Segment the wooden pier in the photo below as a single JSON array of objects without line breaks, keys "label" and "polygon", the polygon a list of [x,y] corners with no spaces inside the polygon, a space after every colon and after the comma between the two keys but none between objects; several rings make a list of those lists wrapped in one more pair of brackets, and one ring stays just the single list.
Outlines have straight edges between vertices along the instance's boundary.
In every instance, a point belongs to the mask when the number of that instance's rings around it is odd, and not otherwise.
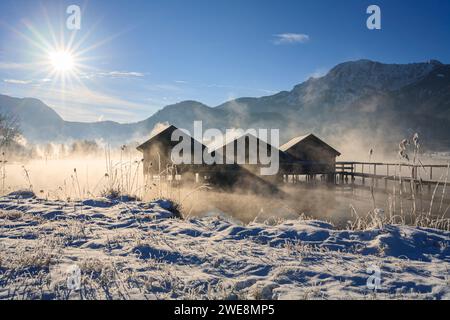
[{"label": "wooden pier", "polygon": [[[335,177],[335,184],[358,184],[364,186],[369,186],[375,188],[383,187],[387,190],[389,181],[397,182],[401,184],[407,183],[413,185],[427,186],[431,192],[432,187],[437,185],[444,186],[450,186],[449,175],[449,164],[424,164],[394,163],[366,162],[354,162],[344,161],[342,162],[336,162]],[[357,177],[359,181],[356,183]]]}]

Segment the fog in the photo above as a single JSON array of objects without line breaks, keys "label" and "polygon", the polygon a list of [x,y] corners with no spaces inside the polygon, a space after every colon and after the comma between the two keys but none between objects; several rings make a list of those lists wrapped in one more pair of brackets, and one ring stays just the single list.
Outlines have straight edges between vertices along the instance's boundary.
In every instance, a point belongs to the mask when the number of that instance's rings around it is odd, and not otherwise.
[{"label": "fog", "polygon": [[[103,157],[95,156],[74,157],[62,159],[36,159],[24,162],[8,162],[2,166],[1,190],[3,194],[22,189],[32,189],[39,198],[45,199],[71,201],[111,195],[111,190],[116,190],[123,195],[136,196],[145,202],[157,198],[169,198],[181,204],[182,212],[185,217],[212,215],[224,216],[245,223],[255,220],[275,222],[279,219],[293,219],[305,217],[329,221],[340,227],[345,227],[348,221],[353,219],[355,210],[358,215],[364,216],[375,207],[382,208],[387,212],[392,204],[392,185],[388,186],[387,192],[374,191],[374,204],[370,190],[352,187],[348,185],[338,186],[329,186],[322,184],[313,185],[304,183],[294,184],[287,183],[280,186],[281,193],[256,194],[251,190],[238,189],[234,190],[223,190],[215,186],[202,183],[194,184],[160,181],[144,180],[140,152],[125,149],[106,152]],[[447,207],[446,216],[448,216],[448,191],[444,190],[446,194],[443,209],[437,210],[440,205],[434,205],[433,214],[442,214]],[[425,194],[419,203],[424,211],[428,211],[431,194]],[[402,209],[407,211],[412,209],[411,197],[404,194]],[[437,191],[436,202],[439,202],[443,190],[441,186]]]},{"label": "fog", "polygon": [[[390,182],[387,190],[371,190],[367,188],[353,188],[347,185],[333,186],[322,184],[313,185],[304,183],[294,184],[285,183],[279,186],[279,192],[266,192],[258,194],[244,183],[234,189],[225,190],[215,186],[202,183],[190,184],[185,182],[145,180],[142,167],[142,154],[136,150],[137,142],[130,143],[117,147],[112,147],[103,141],[75,141],[65,144],[48,143],[41,145],[26,145],[27,152],[16,153],[14,149],[3,153],[1,164],[1,193],[5,194],[20,189],[32,189],[38,197],[45,199],[71,201],[104,196],[128,195],[145,201],[150,201],[155,198],[169,198],[179,203],[185,216],[222,215],[246,223],[256,219],[260,221],[306,217],[330,221],[342,227],[357,214],[364,215],[376,208],[382,208],[386,211],[391,210],[399,188],[395,192],[395,186]],[[360,130],[340,128],[327,128],[337,133],[324,140],[343,154],[336,161],[394,162],[405,161],[399,157],[398,143],[387,143],[381,129],[375,130],[371,134],[363,135]],[[442,154],[427,154],[420,152],[416,157],[423,163],[447,163],[449,158]],[[432,208],[433,214],[448,215],[449,192],[439,185],[434,192],[438,195],[445,195],[444,208]],[[420,209],[427,212],[430,205],[431,194],[420,193]],[[402,210],[411,210],[412,206],[411,198],[405,190],[402,201]],[[157,123],[151,131],[150,137],[167,128],[168,123]],[[443,179],[446,170],[436,170],[435,179]],[[428,173],[419,170],[419,175],[426,180]],[[407,152],[412,153],[413,149],[409,145]],[[378,174],[383,174],[383,168],[379,168]]]}]

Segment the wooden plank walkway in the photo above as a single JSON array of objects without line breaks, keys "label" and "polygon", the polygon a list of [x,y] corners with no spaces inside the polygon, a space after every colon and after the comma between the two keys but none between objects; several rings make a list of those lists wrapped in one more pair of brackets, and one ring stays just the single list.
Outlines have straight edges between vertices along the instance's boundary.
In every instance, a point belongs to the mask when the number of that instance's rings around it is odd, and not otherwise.
[{"label": "wooden plank walkway", "polygon": [[[350,183],[354,184],[356,177],[361,178],[363,187],[366,183],[366,179],[370,179],[373,186],[378,187],[379,182],[383,181],[387,189],[387,181],[395,181],[403,183],[410,183],[412,182],[430,187],[438,184],[442,185],[450,186],[449,175],[449,164],[426,164],[392,163],[370,162],[353,162],[345,161],[343,162],[336,162],[336,167],[335,174],[337,183]],[[442,171],[438,180],[435,172],[439,169]]]}]

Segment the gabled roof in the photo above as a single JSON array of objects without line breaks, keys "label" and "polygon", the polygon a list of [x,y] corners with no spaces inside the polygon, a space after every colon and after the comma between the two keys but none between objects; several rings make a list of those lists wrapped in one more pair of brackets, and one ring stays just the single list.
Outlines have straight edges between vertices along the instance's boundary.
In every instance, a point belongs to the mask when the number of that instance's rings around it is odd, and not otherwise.
[{"label": "gabled roof", "polygon": [[246,137],[250,137],[256,139],[256,141],[260,141],[273,148],[280,150],[281,149],[274,146],[266,141],[260,138],[249,132],[245,132],[245,133],[238,135],[237,135],[226,140],[222,145],[218,146],[213,144],[208,146],[210,150],[210,152],[216,151],[220,149],[222,149],[240,139]]},{"label": "gabled roof", "polygon": [[285,151],[286,151],[292,147],[293,146],[297,144],[305,139],[309,136],[309,135],[310,134],[306,135],[295,137],[290,140],[286,143],[281,146],[280,145],[280,150]]},{"label": "gabled roof", "polygon": [[149,144],[155,140],[157,139],[155,138],[166,132],[170,131],[172,132],[179,128],[174,127],[176,126],[170,125],[165,128],[154,134],[146,141],[137,147],[137,150],[141,151]]},{"label": "gabled roof", "polygon": [[[179,129],[173,125],[169,125],[169,126],[158,132],[152,135],[151,138],[146,141],[137,147],[137,150],[142,151],[149,145],[155,141],[156,140],[162,135],[166,134],[170,134],[171,135],[175,130]],[[182,131],[182,134],[191,139],[195,142],[200,144],[204,147],[202,143],[195,139],[190,135]]]},{"label": "gabled roof", "polygon": [[228,145],[244,137],[250,137],[254,138],[258,141],[259,140],[271,146],[271,144],[248,132],[243,132],[245,133],[241,134],[231,137],[225,137],[225,140],[222,145],[212,144],[207,146],[209,147],[210,152],[217,151],[217,150],[225,148]]},{"label": "gabled roof", "polygon": [[286,152],[293,147],[297,145],[302,144],[306,141],[310,139],[312,139],[318,142],[328,149],[332,152],[339,156],[342,154],[319,138],[313,134],[308,134],[301,136],[295,137],[280,147],[280,151]]},{"label": "gabled roof", "polygon": [[[266,141],[260,138],[249,132],[245,132],[244,134],[241,134],[229,139],[221,146],[213,148],[210,149],[210,153],[215,152],[216,152],[221,155],[224,150],[224,148],[228,148],[231,144],[233,144],[237,141],[242,138],[249,137],[256,139],[257,143],[258,148],[259,147],[261,142],[265,144],[268,148],[274,148],[272,149],[279,153],[279,160],[282,162],[292,161],[292,157],[288,154],[283,151],[282,152],[280,148],[274,146]],[[245,144],[246,147],[248,147],[248,144]],[[237,152],[236,148],[234,151]],[[226,153],[225,156],[227,156]]]}]

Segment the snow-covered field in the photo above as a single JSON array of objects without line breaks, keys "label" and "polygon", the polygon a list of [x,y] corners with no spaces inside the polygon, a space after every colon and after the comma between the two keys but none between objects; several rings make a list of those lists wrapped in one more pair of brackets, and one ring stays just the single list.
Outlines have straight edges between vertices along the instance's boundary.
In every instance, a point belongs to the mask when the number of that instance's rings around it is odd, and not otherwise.
[{"label": "snow-covered field", "polygon": [[[245,225],[224,217],[206,217],[183,220],[174,218],[171,202],[161,200],[151,203],[98,199],[75,202],[51,201],[36,198],[24,191],[0,198],[0,299],[245,299],[450,299],[450,232],[431,229],[387,225],[382,228],[363,231],[335,230],[331,224],[315,220],[289,220],[272,223],[255,222]],[[81,271],[81,277],[77,279],[77,270]],[[374,284],[380,285],[376,290],[372,289]]]}]

